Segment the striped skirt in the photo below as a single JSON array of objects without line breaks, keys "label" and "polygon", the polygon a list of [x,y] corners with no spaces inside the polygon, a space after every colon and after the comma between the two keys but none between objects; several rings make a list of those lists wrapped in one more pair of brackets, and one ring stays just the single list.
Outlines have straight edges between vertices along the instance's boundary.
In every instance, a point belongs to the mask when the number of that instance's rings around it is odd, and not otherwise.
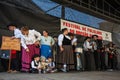
[{"label": "striped skirt", "polygon": [[27,45],[28,49],[29,47],[29,52],[25,52],[27,51],[23,48],[22,49],[22,71],[26,71],[26,72],[30,70],[30,64],[34,55],[37,54],[39,55],[40,53],[40,49],[38,48],[34,45]]}]

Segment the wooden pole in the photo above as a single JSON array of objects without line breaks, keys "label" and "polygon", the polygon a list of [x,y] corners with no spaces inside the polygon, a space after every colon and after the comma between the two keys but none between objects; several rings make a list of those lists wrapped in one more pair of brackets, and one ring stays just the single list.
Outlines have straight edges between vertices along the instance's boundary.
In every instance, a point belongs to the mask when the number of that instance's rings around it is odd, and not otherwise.
[{"label": "wooden pole", "polygon": [[10,72],[11,64],[11,49],[10,51],[9,62],[8,68],[8,72]]}]

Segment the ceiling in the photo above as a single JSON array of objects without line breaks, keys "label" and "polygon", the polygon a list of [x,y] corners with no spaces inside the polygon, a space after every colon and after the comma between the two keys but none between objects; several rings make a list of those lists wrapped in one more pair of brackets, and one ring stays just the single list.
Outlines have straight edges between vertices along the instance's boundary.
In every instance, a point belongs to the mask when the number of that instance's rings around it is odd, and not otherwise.
[{"label": "ceiling", "polygon": [[67,6],[71,8],[75,9],[79,11],[81,11],[88,14],[95,16],[99,18],[101,18],[105,20],[113,22],[118,23],[120,24],[120,0],[51,0],[54,1],[65,6]]}]

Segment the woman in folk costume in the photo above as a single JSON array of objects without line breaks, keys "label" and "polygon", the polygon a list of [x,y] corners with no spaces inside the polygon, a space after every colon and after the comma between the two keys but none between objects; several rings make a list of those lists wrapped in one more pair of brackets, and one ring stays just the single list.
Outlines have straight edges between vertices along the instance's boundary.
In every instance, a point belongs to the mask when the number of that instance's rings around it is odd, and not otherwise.
[{"label": "woman in folk costume", "polygon": [[41,56],[44,56],[47,60],[47,58],[52,57],[52,53],[51,46],[55,44],[53,43],[55,43],[53,38],[50,36],[49,36],[47,31],[43,31],[43,36],[41,36],[41,41],[40,39],[41,45]]},{"label": "woman in folk costume", "polygon": [[39,47],[39,43],[41,35],[40,33],[34,30],[29,30],[28,27],[24,26],[26,27],[22,27],[21,29],[21,33],[22,31],[23,36],[21,40],[22,46],[23,47],[22,50],[22,71],[28,72],[30,69],[30,64],[34,55],[37,54],[39,55],[40,54]]},{"label": "woman in folk costume", "polygon": [[59,68],[64,72],[66,72],[70,70],[70,69],[74,69],[74,58],[73,51],[71,43],[71,39],[68,35],[68,30],[69,29],[66,28],[62,29],[62,31],[63,33],[58,36],[58,43],[60,50],[60,51],[57,56],[58,58],[57,57],[58,61],[57,59],[58,68]]}]

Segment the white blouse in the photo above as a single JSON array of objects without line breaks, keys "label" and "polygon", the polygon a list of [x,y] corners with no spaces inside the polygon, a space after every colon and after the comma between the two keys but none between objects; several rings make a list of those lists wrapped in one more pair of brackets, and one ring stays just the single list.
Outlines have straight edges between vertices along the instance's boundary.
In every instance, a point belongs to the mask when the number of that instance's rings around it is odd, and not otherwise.
[{"label": "white blouse", "polygon": [[90,46],[90,42],[86,41],[85,41],[83,45],[85,51],[88,51],[88,49],[92,49],[92,46]]},{"label": "white blouse", "polygon": [[47,37],[41,36],[41,41],[40,39],[41,45],[46,45],[50,46],[54,45],[55,42],[53,38],[50,36]]},{"label": "white blouse", "polygon": [[[64,39],[64,35],[62,34],[61,33],[58,37],[58,45],[61,46],[62,46],[63,39]],[[65,35],[65,37],[69,39],[70,41],[71,38],[69,36]]]},{"label": "white blouse", "polygon": [[33,44],[37,41],[40,41],[41,35],[40,33],[34,30],[29,30],[29,31],[28,35],[23,35],[22,40],[21,38],[22,48],[23,46],[26,50],[27,46],[28,45]]},{"label": "white blouse", "polygon": [[76,44],[77,42],[77,38],[75,36],[71,43],[72,43],[73,46],[75,42]]},{"label": "white blouse", "polygon": [[17,38],[21,38],[22,36],[22,34],[20,30],[16,28],[15,30],[14,28],[14,37]]},{"label": "white blouse", "polygon": [[97,45],[95,41],[94,41],[90,43],[94,45],[93,48],[95,50],[97,50]]}]

